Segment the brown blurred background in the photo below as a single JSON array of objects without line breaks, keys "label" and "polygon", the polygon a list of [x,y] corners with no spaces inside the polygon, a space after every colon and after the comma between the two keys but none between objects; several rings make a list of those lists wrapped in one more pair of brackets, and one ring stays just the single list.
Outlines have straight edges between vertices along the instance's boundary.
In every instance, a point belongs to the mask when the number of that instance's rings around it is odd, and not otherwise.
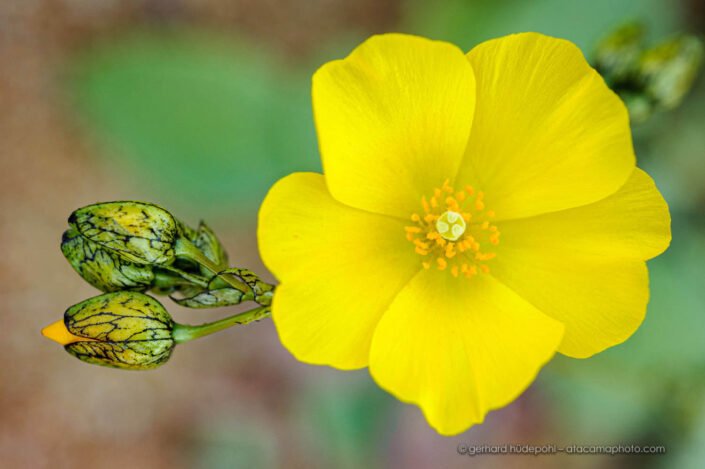
[{"label": "brown blurred background", "polygon": [[[635,130],[640,165],[649,168],[674,211],[674,248],[652,265],[653,298],[648,321],[633,340],[590,361],[555,360],[519,401],[490,415],[485,424],[455,438],[442,438],[431,431],[416,408],[401,404],[376,388],[365,371],[347,373],[297,363],[280,345],[270,320],[180,347],[166,366],[152,372],[125,372],[84,365],[38,334],[43,326],[58,319],[69,306],[97,293],[76,275],[57,248],[70,211],[97,201],[132,199],[157,202],[193,225],[203,216],[222,238],[236,264],[264,271],[257,255],[255,229],[257,205],[272,182],[293,170],[318,170],[315,137],[310,116],[309,77],[322,62],[344,56],[353,46],[374,32],[403,31],[454,41],[466,50],[481,40],[511,32],[534,30],[574,40],[589,55],[598,38],[626,20],[643,20],[656,37],[686,31],[703,33],[703,2],[641,1],[539,1],[533,2],[358,0],[200,0],[122,2],[114,0],[7,0],[0,3],[0,241],[0,312],[0,468],[306,467],[566,467],[698,467],[705,459],[704,345],[702,280],[705,257],[703,242],[705,88],[701,78],[685,105]],[[456,454],[457,443],[651,443],[668,445],[669,455],[648,457],[469,457]],[[200,323],[227,313],[183,310],[167,300],[163,301],[179,322]]]}]

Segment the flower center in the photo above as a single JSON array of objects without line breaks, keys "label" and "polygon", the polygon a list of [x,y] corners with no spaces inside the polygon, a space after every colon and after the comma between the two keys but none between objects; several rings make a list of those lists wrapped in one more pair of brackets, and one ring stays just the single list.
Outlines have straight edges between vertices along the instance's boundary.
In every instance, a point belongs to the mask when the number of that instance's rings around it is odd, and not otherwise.
[{"label": "flower center", "polygon": [[407,239],[414,244],[415,252],[423,257],[422,264],[424,268],[429,269],[434,266],[439,270],[447,270],[456,277],[462,274],[469,278],[480,272],[489,273],[489,267],[485,262],[494,258],[496,253],[488,251],[486,247],[499,244],[500,231],[489,221],[495,217],[494,211],[485,209],[483,192],[477,191],[469,185],[458,191],[454,190],[446,180],[441,188],[436,188],[430,198],[422,197],[421,204],[424,212],[411,214],[413,225],[405,227]]},{"label": "flower center", "polygon": [[466,232],[466,223],[461,214],[450,210],[443,213],[436,222],[436,230],[443,238],[449,241],[455,241]]}]

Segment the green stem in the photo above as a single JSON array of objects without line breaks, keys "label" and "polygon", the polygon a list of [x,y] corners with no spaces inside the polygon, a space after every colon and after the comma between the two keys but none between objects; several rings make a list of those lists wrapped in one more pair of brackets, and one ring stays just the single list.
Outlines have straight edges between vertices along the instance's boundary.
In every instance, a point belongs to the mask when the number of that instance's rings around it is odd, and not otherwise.
[{"label": "green stem", "polygon": [[246,312],[235,315],[213,322],[195,326],[191,325],[179,324],[174,324],[173,334],[174,340],[177,344],[186,342],[209,335],[227,328],[237,325],[245,325],[267,317],[271,314],[269,307],[258,307]]},{"label": "green stem", "polygon": [[[178,238],[176,245],[176,255],[187,258],[203,266],[215,275],[217,275],[220,271],[219,267],[216,265],[209,259],[194,245],[189,241],[183,238]],[[219,277],[223,279],[228,285],[235,289],[240,291],[244,294],[250,293],[250,288],[246,285],[231,276],[224,275]]]}]

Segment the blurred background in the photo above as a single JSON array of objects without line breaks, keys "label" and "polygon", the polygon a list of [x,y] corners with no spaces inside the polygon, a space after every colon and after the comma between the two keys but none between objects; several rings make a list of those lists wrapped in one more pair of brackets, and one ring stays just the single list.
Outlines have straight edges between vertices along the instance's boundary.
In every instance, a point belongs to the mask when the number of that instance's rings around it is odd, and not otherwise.
[{"label": "blurred background", "polygon": [[[705,81],[701,75],[679,109],[658,113],[634,128],[639,165],[651,173],[670,204],[673,217],[673,244],[665,254],[650,263],[652,296],[646,321],[630,341],[585,361],[557,357],[522,397],[459,437],[442,438],[428,427],[417,408],[399,403],[376,387],[365,370],[345,373],[298,363],[280,346],[271,320],[230,331],[178,348],[168,365],[151,372],[126,372],[84,365],[38,334],[41,327],[60,318],[67,307],[97,293],[75,274],[58,249],[69,212],[88,203],[119,199],[149,200],[164,206],[191,225],[204,217],[226,244],[233,262],[263,273],[256,246],[256,210],[268,188],[277,178],[296,170],[320,170],[310,104],[310,77],[319,64],[343,56],[373,32],[403,31],[451,41],[468,50],[482,40],[514,32],[533,30],[569,39],[591,57],[600,38],[628,20],[642,21],[656,41],[684,32],[702,34],[705,29],[705,2],[664,0],[423,1],[419,0],[170,0],[121,2],[117,0],[4,0],[0,4],[0,280],[2,303],[0,321],[0,466],[10,468],[159,468],[498,467],[702,467],[705,456],[705,157]],[[473,459],[456,453],[457,444],[666,444],[666,456],[478,456]],[[184,311],[168,301],[164,302],[179,322],[198,323],[224,316],[226,311]]]}]

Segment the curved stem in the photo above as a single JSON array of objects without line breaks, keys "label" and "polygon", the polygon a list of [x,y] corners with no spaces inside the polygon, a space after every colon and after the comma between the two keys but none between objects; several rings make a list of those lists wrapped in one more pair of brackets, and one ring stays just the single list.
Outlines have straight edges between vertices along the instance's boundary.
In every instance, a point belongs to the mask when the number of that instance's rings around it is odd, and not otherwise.
[{"label": "curved stem", "polygon": [[174,340],[177,344],[186,342],[209,335],[227,328],[237,325],[245,325],[267,317],[271,314],[269,307],[260,307],[216,321],[199,325],[188,325],[175,323],[173,333]]},{"label": "curved stem", "polygon": [[[201,265],[216,275],[220,272],[220,269],[197,248],[189,241],[183,238],[178,238],[176,245],[176,255],[187,258]],[[219,277],[220,278],[233,288],[240,291],[244,294],[250,292],[250,287],[231,276],[224,275]]]}]

